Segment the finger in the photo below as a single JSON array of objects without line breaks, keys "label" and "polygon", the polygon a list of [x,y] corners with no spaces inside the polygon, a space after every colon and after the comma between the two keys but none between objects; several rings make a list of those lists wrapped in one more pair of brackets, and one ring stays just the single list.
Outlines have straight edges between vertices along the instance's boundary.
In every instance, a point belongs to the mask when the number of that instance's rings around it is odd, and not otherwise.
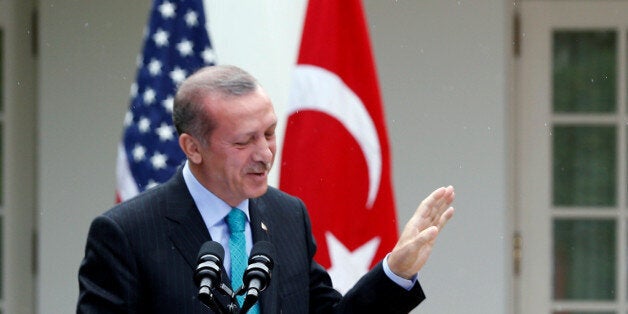
[{"label": "finger", "polygon": [[[440,205],[438,209],[438,219],[443,216],[446,212],[450,210],[450,207],[453,211],[453,208],[451,208],[451,204],[452,204],[455,197],[453,190],[443,198],[443,202]],[[453,213],[454,212],[450,213],[453,214]]]},{"label": "finger", "polygon": [[453,186],[449,185],[450,186],[440,188],[438,189],[438,193],[433,193],[434,197],[434,203],[437,208],[441,208],[443,206],[448,207],[453,201],[455,197],[454,189]]},{"label": "finger", "polygon": [[426,217],[430,217],[434,215],[434,209],[438,208],[440,203],[441,204],[443,200],[443,197],[447,191],[445,187],[441,187],[432,192],[419,206],[419,210],[422,210],[422,216]]},{"label": "finger", "polygon": [[444,206],[447,208],[453,201],[455,197],[455,194],[454,189],[451,185],[449,186],[444,188],[445,190],[440,200],[439,205]]},{"label": "finger", "polygon": [[455,189],[451,185],[447,187],[446,192],[445,198],[446,198],[448,203],[452,203],[454,201],[455,197]]},{"label": "finger", "polygon": [[438,228],[440,230],[442,230],[449,220],[453,217],[455,210],[453,207],[449,207],[440,217],[439,219]]},{"label": "finger", "polygon": [[424,204],[426,206],[421,216],[428,221],[430,225],[436,225],[442,215],[450,206],[453,201],[454,197],[454,191],[452,185],[447,187],[439,188],[430,195],[426,200]]},{"label": "finger", "polygon": [[437,236],[439,232],[439,228],[435,226],[430,226],[424,230],[419,233],[416,240],[419,247],[427,244],[436,239]]},{"label": "finger", "polygon": [[431,226],[421,232],[414,243],[414,248],[417,260],[420,265],[424,264],[430,255],[437,237],[439,233],[439,229],[435,226]]},{"label": "finger", "polygon": [[446,186],[445,191],[436,208],[437,208],[437,216],[440,217],[448,209],[455,198],[455,193],[453,188],[451,185],[447,187]]}]

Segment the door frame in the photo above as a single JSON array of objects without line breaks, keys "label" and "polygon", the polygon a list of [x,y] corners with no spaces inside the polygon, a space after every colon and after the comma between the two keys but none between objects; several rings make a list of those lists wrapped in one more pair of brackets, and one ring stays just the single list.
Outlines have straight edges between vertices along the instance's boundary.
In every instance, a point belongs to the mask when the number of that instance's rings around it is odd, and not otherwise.
[{"label": "door frame", "polygon": [[[515,159],[515,192],[513,196],[516,210],[515,226],[522,239],[521,272],[515,279],[516,313],[551,313],[552,308],[567,305],[552,301],[552,224],[553,218],[551,210],[551,142],[554,119],[551,112],[551,39],[552,30],[559,28],[611,28],[621,23],[619,30],[617,67],[624,70],[617,75],[617,111],[614,115],[626,121],[626,31],[628,27],[628,18],[620,19],[620,13],[628,11],[628,1],[521,1],[520,6],[520,57],[515,60]],[[626,217],[626,152],[621,143],[626,143],[626,123],[617,122],[618,150],[617,206],[616,215],[608,215],[617,221],[617,272],[616,301],[611,304],[594,304],[612,310],[616,307],[625,312],[627,308],[626,299]],[[593,217],[594,212],[584,210],[578,217]],[[592,118],[604,122],[609,122],[609,118],[602,115]],[[578,122],[578,116],[564,118],[566,122]],[[590,305],[582,303],[583,308]]]}]

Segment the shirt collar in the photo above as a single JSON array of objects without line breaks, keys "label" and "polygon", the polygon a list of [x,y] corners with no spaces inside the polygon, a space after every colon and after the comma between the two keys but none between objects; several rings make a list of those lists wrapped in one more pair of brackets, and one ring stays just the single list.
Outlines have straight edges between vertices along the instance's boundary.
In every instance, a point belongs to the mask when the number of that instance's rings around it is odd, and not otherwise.
[{"label": "shirt collar", "polygon": [[[203,186],[192,173],[189,167],[187,159],[182,170],[184,180],[188,189],[208,228],[216,225],[222,223],[225,217],[230,211],[232,207]],[[239,209],[245,213],[248,221],[250,222],[249,207],[249,199],[246,199],[235,207]]]}]

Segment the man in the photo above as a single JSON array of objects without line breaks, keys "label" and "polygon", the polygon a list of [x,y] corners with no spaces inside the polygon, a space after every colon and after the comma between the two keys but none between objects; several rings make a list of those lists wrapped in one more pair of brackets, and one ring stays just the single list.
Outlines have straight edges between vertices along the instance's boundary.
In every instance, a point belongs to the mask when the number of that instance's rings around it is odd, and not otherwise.
[{"label": "man", "polygon": [[275,246],[274,267],[269,287],[261,293],[259,308],[264,313],[407,313],[425,298],[416,276],[428,258],[438,233],[453,215],[454,190],[451,186],[437,189],[423,201],[405,227],[393,251],[343,296],[334,289],[326,271],[312,259],[316,250],[305,205],[298,199],[267,185],[267,176],[275,157],[276,147],[275,131],[277,120],[270,99],[252,76],[237,67],[229,66],[216,66],[202,69],[187,79],[180,87],[175,99],[173,119],[179,135],[179,144],[187,158],[185,165],[167,182],[113,208],[95,219],[90,227],[84,258],[79,271],[80,294],[77,311],[81,313],[212,313],[197,298],[198,289],[193,280],[198,251],[202,244],[210,239],[221,243],[226,250],[222,282],[230,284],[229,228],[225,218],[233,211],[246,214],[245,234],[247,251],[256,241],[269,241]]}]

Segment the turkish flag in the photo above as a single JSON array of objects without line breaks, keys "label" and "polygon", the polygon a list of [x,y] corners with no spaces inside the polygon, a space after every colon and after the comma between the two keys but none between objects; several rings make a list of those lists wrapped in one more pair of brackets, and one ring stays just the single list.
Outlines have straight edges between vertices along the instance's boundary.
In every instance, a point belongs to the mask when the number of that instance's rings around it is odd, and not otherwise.
[{"label": "turkish flag", "polygon": [[306,203],[312,220],[313,232],[318,245],[317,261],[328,269],[336,288],[344,293],[365,273],[391,251],[397,240],[396,212],[392,190],[389,146],[377,77],[361,0],[309,0],[297,65],[294,72],[288,105],[288,119],[282,154],[280,177],[280,189],[299,197]]}]

